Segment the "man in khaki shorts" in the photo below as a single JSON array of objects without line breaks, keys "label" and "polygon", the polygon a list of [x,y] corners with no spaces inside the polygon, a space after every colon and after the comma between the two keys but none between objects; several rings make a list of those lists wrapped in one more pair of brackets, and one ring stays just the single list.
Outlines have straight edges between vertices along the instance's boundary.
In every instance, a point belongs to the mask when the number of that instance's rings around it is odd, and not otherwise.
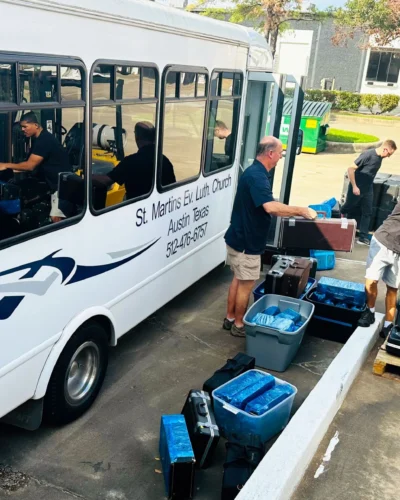
[{"label": "man in khaki shorts", "polygon": [[317,215],[315,211],[308,208],[290,206],[274,201],[271,186],[269,173],[277,164],[282,157],[282,143],[274,137],[268,136],[263,138],[257,148],[256,159],[252,165],[244,172],[239,181],[231,218],[231,223],[225,235],[225,240],[227,245],[228,261],[234,274],[233,280],[230,286],[228,297],[227,315],[223,323],[223,328],[230,331],[233,336],[244,337],[245,333],[243,318],[247,308],[250,295],[256,280],[260,278],[261,262],[261,256],[265,251],[269,229],[271,222],[271,216],[289,217],[296,216],[301,216],[308,219],[315,219]]},{"label": "man in khaki shorts", "polygon": [[366,282],[367,308],[361,315],[358,325],[362,327],[367,327],[371,325],[375,322],[375,307],[378,291],[378,283],[381,278],[387,287],[386,298],[386,314],[384,326],[380,334],[385,339],[389,333],[392,327],[396,312],[397,293],[400,283],[400,267],[399,263],[400,255],[400,203],[398,203],[391,214],[384,222],[375,233],[371,241],[367,260],[366,271]]}]

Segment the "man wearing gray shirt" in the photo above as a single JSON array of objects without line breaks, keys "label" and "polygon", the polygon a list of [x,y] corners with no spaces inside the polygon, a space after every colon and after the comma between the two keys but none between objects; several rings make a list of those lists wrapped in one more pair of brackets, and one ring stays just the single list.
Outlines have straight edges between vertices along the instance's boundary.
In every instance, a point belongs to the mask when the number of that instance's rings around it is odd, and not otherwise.
[{"label": "man wearing gray shirt", "polygon": [[367,309],[361,315],[358,325],[362,327],[367,327],[375,322],[375,305],[378,292],[378,282],[381,278],[387,287],[386,300],[386,312],[385,323],[381,335],[384,339],[388,335],[393,325],[396,309],[397,292],[400,284],[400,201],[396,206],[391,214],[375,233],[372,238],[367,259],[366,276]]}]

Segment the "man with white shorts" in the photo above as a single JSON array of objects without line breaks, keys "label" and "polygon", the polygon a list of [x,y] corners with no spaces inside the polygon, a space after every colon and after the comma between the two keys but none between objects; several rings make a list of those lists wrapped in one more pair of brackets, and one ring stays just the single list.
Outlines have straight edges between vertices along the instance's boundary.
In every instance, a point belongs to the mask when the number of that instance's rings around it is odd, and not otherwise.
[{"label": "man with white shorts", "polygon": [[396,312],[396,307],[397,293],[400,283],[400,270],[399,266],[400,252],[400,203],[398,203],[391,214],[375,233],[371,241],[367,262],[366,271],[366,282],[367,306],[366,310],[361,315],[358,325],[362,327],[367,327],[375,322],[375,307],[378,291],[378,283],[381,279],[387,285],[386,300],[386,314],[384,326],[380,334],[382,338],[386,338],[392,327]]},{"label": "man with white shorts", "polygon": [[257,148],[255,161],[241,176],[238,185],[231,217],[231,223],[225,235],[225,239],[227,246],[228,261],[234,274],[233,280],[230,286],[228,297],[227,314],[223,324],[223,328],[230,331],[233,336],[240,337],[245,337],[243,318],[247,308],[250,295],[256,280],[260,278],[261,262],[261,256],[265,250],[272,216],[288,217],[299,216],[309,219],[315,219],[317,215],[314,210],[304,207],[290,206],[274,201],[270,180],[270,172],[282,157],[282,143],[274,137],[269,136],[263,138]]}]

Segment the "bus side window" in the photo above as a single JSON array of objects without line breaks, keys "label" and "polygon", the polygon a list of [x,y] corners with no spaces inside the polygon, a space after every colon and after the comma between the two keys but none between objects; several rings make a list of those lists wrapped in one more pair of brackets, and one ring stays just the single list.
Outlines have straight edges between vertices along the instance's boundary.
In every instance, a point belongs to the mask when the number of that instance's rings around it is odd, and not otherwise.
[{"label": "bus side window", "polygon": [[238,73],[222,72],[214,72],[212,76],[207,142],[206,157],[204,170],[205,174],[209,174],[231,166],[233,164],[237,138],[237,133],[239,122],[240,102],[242,83],[242,75]]},{"label": "bus side window", "polygon": [[[92,81],[93,106],[92,111],[92,163],[91,167],[92,185],[92,207],[96,211],[112,207],[129,200],[137,200],[149,196],[153,188],[155,175],[155,152],[157,93],[157,74],[154,67],[139,67],[134,64],[127,66],[109,64],[106,66],[99,63],[94,70]],[[108,92],[112,99],[103,100],[104,92],[99,93],[96,89],[98,85],[98,71],[100,67],[104,73],[106,67],[112,86]],[[105,194],[103,198],[99,195],[105,188]]]},{"label": "bus side window", "polygon": [[[65,220],[83,213],[86,196],[74,197],[74,193],[65,189],[64,178],[71,176],[79,177],[73,172],[80,172],[79,183],[79,191],[84,193],[84,104],[82,92],[83,68],[70,68],[53,62],[49,64],[35,64],[33,56],[33,62],[20,64],[17,69],[15,64],[0,64],[0,77],[1,85],[0,98],[3,110],[0,114],[0,240],[23,235]],[[62,73],[69,73],[68,86],[66,90],[65,81],[61,82],[59,68]],[[66,97],[65,91],[71,96],[67,107],[63,107],[62,102]],[[15,91],[17,79],[20,83],[20,92],[18,96]],[[73,76],[68,70],[75,70]]]},{"label": "bus side window", "polygon": [[[163,127],[161,135],[160,159],[159,170],[159,181],[161,189],[173,184],[188,181],[198,176],[201,168],[205,116],[207,95],[206,91],[208,78],[207,74],[194,71],[187,72],[180,68],[170,67],[164,75],[164,90]],[[173,175],[170,174],[172,164],[173,166]]]}]

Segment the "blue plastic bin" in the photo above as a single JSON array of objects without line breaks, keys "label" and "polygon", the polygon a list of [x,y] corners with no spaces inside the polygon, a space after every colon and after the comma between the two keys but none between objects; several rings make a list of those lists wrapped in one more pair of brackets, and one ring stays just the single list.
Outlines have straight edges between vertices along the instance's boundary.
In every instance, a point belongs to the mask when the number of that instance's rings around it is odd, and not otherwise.
[{"label": "blue plastic bin", "polygon": [[[222,436],[229,440],[235,440],[246,434],[252,434],[259,435],[261,439],[264,443],[283,430],[286,426],[289,420],[294,399],[298,389],[294,386],[275,377],[275,385],[289,385],[294,393],[262,415],[252,415],[229,404],[222,400],[217,394],[233,381],[230,381],[213,391],[214,408],[215,418]],[[250,370],[253,371],[258,371],[268,377],[268,374],[259,370]],[[238,378],[245,376],[247,372],[237,377]]]},{"label": "blue plastic bin", "polygon": [[318,218],[324,218],[322,217],[331,218],[332,214],[332,208],[330,205],[326,204],[316,204],[314,205],[309,205],[309,207],[318,212],[325,212],[325,216],[324,214],[318,214]]},{"label": "blue plastic bin", "polygon": [[366,300],[365,285],[360,283],[343,280],[327,277],[322,277],[318,283],[318,291],[325,294],[332,295],[339,300],[343,299],[345,301],[350,300],[359,305],[363,306]]},{"label": "blue plastic bin", "polygon": [[335,265],[335,252],[331,250],[310,250],[310,256],[317,260],[317,271],[326,270],[330,270],[334,269]]},{"label": "blue plastic bin", "polygon": [[323,203],[324,205],[328,205],[333,209],[338,202],[335,197],[329,199],[324,201]]}]

